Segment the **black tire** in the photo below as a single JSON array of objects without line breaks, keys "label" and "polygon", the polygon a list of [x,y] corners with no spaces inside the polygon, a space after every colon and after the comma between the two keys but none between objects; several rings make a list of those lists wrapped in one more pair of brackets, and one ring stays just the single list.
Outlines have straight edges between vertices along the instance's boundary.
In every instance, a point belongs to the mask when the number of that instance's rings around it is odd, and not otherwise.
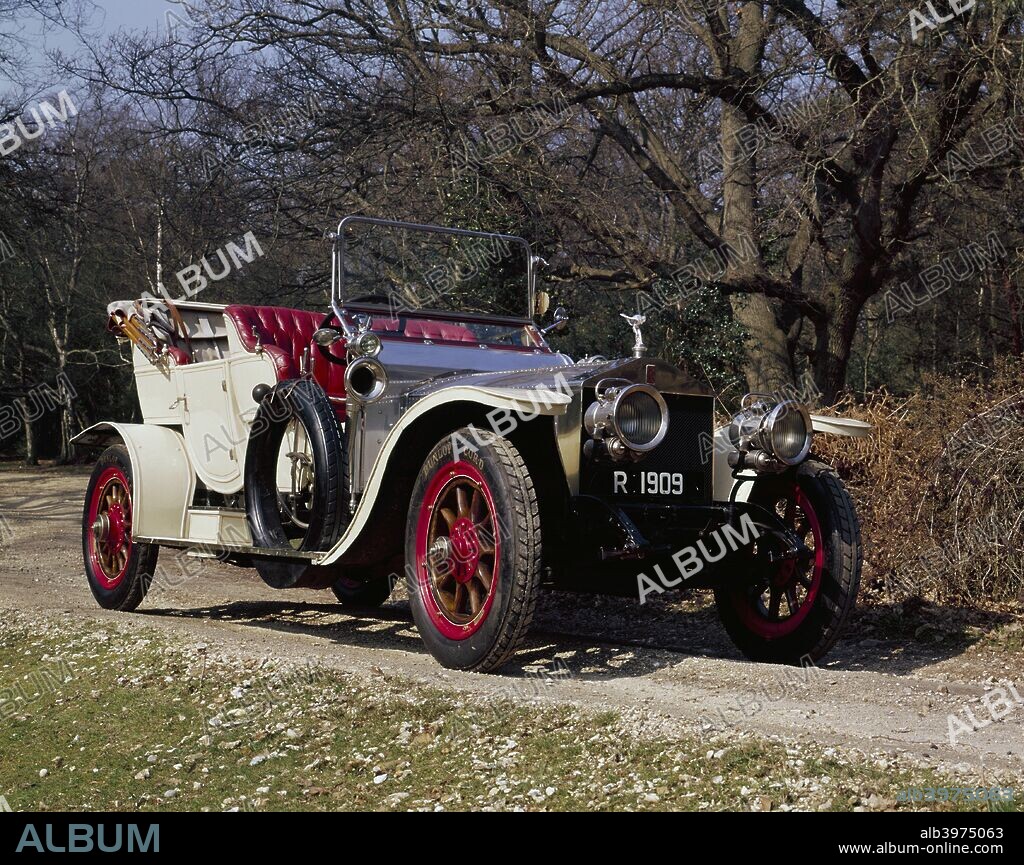
[{"label": "black tire", "polygon": [[[852,499],[835,471],[824,463],[808,460],[793,473],[778,477],[767,477],[756,481],[750,500],[772,510],[780,498],[793,497],[794,483],[809,504],[817,520],[823,545],[821,567],[809,562],[810,573],[804,577],[817,589],[809,604],[810,588],[806,589],[803,602],[798,601],[798,609],[807,611],[789,632],[774,634],[772,630],[784,631],[785,627],[763,615],[766,606],[757,604],[761,583],[756,586],[733,584],[715,589],[716,605],[723,625],[736,646],[751,660],[772,663],[801,664],[817,661],[829,651],[838,639],[855,606],[861,576],[862,552],[859,524]],[[766,579],[774,572],[766,568]],[[751,558],[737,560],[749,564]]]},{"label": "black tire", "polygon": [[332,587],[333,592],[343,607],[355,609],[372,609],[380,606],[387,601],[393,591],[393,584],[391,576],[387,574],[379,574],[364,579],[352,576],[343,576],[336,581]]},{"label": "black tire", "polygon": [[[514,654],[528,630],[535,608],[541,575],[541,533],[536,492],[523,457],[509,440],[493,434],[463,429],[439,442],[425,460],[411,496],[406,534],[406,579],[414,621],[425,645],[437,661],[447,668],[488,672],[498,669]],[[476,546],[449,523],[450,515],[469,522]],[[451,554],[446,557],[439,552],[428,561],[424,550],[445,540]],[[464,444],[475,439],[480,445],[468,451]],[[458,458],[454,452],[455,437],[461,437]],[[441,609],[450,595],[452,608]],[[460,485],[466,497],[460,500]],[[457,611],[469,607],[463,616]]]},{"label": "black tire", "polygon": [[[246,454],[245,469],[246,509],[254,546],[262,548],[322,551],[332,547],[348,524],[347,477],[348,464],[346,443],[335,413],[326,395],[316,382],[303,379],[280,382],[261,402],[252,426]],[[286,428],[294,418],[304,426],[312,454],[314,478],[308,526],[296,547],[285,527],[280,508],[276,473],[278,456]],[[254,563],[262,578],[274,588],[291,588],[297,583],[308,568],[304,562],[279,558],[255,558]]]},{"label": "black tire", "polygon": [[91,592],[102,609],[133,611],[143,602],[152,581],[159,549],[156,545],[136,542],[131,539],[134,510],[134,479],[128,449],[121,444],[106,449],[97,461],[87,488],[82,527],[83,555],[86,574]]}]

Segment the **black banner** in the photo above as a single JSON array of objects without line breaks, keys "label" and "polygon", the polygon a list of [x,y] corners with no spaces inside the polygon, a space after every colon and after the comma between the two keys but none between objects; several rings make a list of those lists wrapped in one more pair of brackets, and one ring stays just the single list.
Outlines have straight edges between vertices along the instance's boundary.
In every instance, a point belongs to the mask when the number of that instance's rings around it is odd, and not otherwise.
[{"label": "black banner", "polygon": [[[644,832],[660,830],[673,833],[664,840],[670,844],[678,841],[678,830],[687,828],[707,839],[716,838],[705,853],[712,855],[778,855],[777,843],[782,839],[801,861],[822,856],[838,859],[862,856],[910,855],[976,857],[1021,856],[1020,837],[1024,829],[1015,813],[918,813],[891,814],[818,813],[795,816],[769,814],[709,813],[672,815],[667,822],[645,820]],[[245,855],[264,856],[306,849],[311,845],[337,845],[342,856],[347,834],[341,814],[328,813],[249,812],[220,814],[168,813],[143,815],[11,813],[0,815],[0,860],[12,861],[9,856],[75,853],[99,855]],[[569,836],[576,856],[585,852],[585,838],[602,839],[602,833]],[[395,855],[397,836],[390,834],[385,839],[388,856]],[[472,825],[461,815],[460,832],[472,833]],[[448,815],[434,814],[429,819],[442,822]],[[655,838],[644,837],[643,846],[648,849]],[[538,846],[549,847],[548,836]]]}]

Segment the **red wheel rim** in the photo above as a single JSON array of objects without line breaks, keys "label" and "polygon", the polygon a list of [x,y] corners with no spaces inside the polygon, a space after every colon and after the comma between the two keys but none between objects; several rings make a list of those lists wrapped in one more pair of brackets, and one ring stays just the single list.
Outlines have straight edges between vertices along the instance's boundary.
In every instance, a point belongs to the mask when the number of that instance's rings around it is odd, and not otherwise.
[{"label": "red wheel rim", "polygon": [[798,535],[811,552],[811,558],[801,561],[790,559],[780,562],[765,579],[754,585],[738,588],[732,593],[733,603],[743,624],[754,633],[766,639],[778,639],[793,633],[808,616],[819,594],[825,562],[825,549],[820,522],[809,499],[799,486],[795,486],[790,494],[777,500],[779,515],[788,528]]},{"label": "red wheel rim", "polygon": [[448,639],[463,640],[475,633],[486,620],[494,601],[500,574],[500,542],[494,502],[484,477],[474,465],[460,460],[442,465],[434,474],[428,484],[418,518],[416,542],[416,569],[419,592],[426,611],[437,630]]},{"label": "red wheel rim", "polygon": [[102,472],[95,486],[90,502],[85,529],[87,536],[88,552],[94,577],[102,587],[109,590],[118,586],[126,574],[132,551],[132,507],[129,483],[123,472],[111,465]]}]

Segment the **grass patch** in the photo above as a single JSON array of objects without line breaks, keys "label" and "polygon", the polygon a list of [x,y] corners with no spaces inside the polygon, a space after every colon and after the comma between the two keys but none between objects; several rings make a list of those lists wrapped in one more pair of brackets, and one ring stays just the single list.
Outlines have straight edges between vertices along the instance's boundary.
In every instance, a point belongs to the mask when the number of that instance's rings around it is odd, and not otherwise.
[{"label": "grass patch", "polygon": [[[790,748],[734,733],[705,737],[688,730],[670,738],[642,734],[643,714],[585,713],[540,699],[524,702],[534,691],[520,680],[495,678],[495,693],[522,687],[523,700],[492,699],[439,690],[381,675],[363,679],[314,665],[298,666],[219,656],[199,645],[183,647],[149,631],[8,614],[0,630],[0,792],[15,810],[194,810],[385,809],[451,810],[786,809],[913,808],[896,800],[898,791],[911,787],[968,786],[887,758],[867,758],[830,749]],[[971,803],[944,803],[935,807],[972,809]]]}]

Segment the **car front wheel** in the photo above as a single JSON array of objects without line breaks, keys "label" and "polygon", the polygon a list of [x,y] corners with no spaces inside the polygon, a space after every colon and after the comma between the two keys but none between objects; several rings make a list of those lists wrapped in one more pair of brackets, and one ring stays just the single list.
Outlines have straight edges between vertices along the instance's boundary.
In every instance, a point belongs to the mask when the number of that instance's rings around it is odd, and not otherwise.
[{"label": "car front wheel", "polygon": [[777,539],[765,536],[757,540],[753,556],[738,561],[751,564],[752,573],[734,576],[734,581],[715,590],[716,603],[723,625],[739,649],[754,661],[800,664],[817,661],[834,645],[854,607],[860,579],[862,556],[859,526],[852,500],[835,471],[822,463],[808,460],[795,473],[756,480],[750,500],[775,513],[786,526],[802,540],[807,552],[802,559],[780,557]]},{"label": "car front wheel", "polygon": [[535,607],[541,571],[541,534],[536,493],[524,460],[511,442],[501,436],[463,429],[437,443],[425,461],[413,489],[407,523],[406,546],[406,577],[414,621],[428,649],[441,664],[449,668],[482,672],[494,671],[510,658],[527,632]]}]

